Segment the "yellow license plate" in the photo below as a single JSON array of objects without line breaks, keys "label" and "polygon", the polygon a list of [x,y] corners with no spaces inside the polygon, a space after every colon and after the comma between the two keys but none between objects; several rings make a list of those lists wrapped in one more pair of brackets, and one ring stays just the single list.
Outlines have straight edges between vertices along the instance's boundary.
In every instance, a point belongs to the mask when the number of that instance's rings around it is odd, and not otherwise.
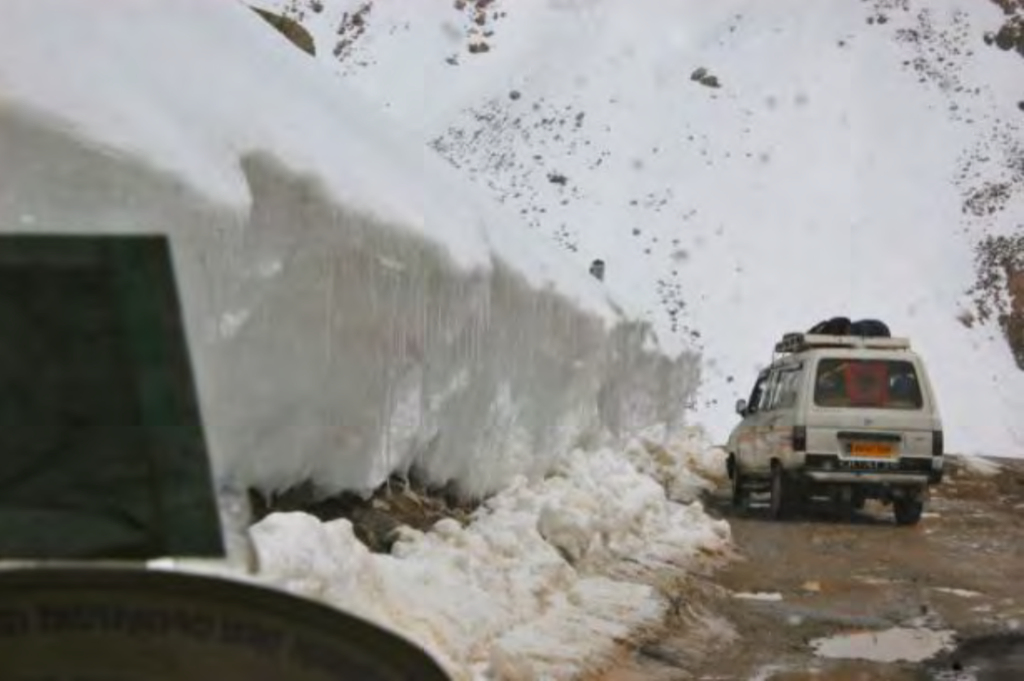
[{"label": "yellow license plate", "polygon": [[865,457],[888,458],[894,456],[895,450],[892,444],[885,443],[863,442],[855,442],[850,444],[850,455],[855,456]]}]

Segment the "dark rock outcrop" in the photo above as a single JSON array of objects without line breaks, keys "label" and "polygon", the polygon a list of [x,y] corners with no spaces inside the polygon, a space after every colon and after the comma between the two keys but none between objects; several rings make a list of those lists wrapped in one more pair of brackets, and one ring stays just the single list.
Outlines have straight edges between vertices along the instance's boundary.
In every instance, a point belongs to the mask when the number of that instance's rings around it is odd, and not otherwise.
[{"label": "dark rock outcrop", "polygon": [[276,29],[298,48],[312,56],[316,54],[315,45],[312,35],[300,24],[296,21],[287,17],[259,8],[252,8],[255,12]]}]

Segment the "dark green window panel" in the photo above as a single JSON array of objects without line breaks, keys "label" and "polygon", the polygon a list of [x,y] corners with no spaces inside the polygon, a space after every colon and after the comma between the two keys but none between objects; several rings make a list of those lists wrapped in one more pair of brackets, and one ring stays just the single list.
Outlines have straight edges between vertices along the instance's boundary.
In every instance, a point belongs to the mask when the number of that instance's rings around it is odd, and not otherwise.
[{"label": "dark green window panel", "polygon": [[0,558],[87,558],[142,559],[161,556],[221,556],[223,549],[210,471],[168,243],[161,236],[48,236],[0,235]]}]

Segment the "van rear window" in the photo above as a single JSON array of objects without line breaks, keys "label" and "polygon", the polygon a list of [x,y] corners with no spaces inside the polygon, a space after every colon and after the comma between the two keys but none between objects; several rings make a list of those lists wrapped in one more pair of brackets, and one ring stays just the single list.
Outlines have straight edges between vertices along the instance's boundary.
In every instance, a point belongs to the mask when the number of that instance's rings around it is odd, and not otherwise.
[{"label": "van rear window", "polygon": [[815,404],[824,407],[848,407],[919,410],[923,404],[921,388],[914,366],[911,362],[895,360],[865,360],[832,358],[819,360],[814,393]]}]

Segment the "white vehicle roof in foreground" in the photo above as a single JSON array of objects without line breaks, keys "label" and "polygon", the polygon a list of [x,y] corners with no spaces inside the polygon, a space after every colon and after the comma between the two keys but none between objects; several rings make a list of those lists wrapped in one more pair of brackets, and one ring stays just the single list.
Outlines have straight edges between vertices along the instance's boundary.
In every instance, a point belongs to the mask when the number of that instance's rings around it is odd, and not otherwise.
[{"label": "white vehicle roof in foreground", "polygon": [[879,350],[910,350],[910,342],[908,338],[888,337],[870,337],[810,334],[796,332],[785,334],[775,347],[775,353],[796,353],[814,349],[827,348],[870,349]]}]

